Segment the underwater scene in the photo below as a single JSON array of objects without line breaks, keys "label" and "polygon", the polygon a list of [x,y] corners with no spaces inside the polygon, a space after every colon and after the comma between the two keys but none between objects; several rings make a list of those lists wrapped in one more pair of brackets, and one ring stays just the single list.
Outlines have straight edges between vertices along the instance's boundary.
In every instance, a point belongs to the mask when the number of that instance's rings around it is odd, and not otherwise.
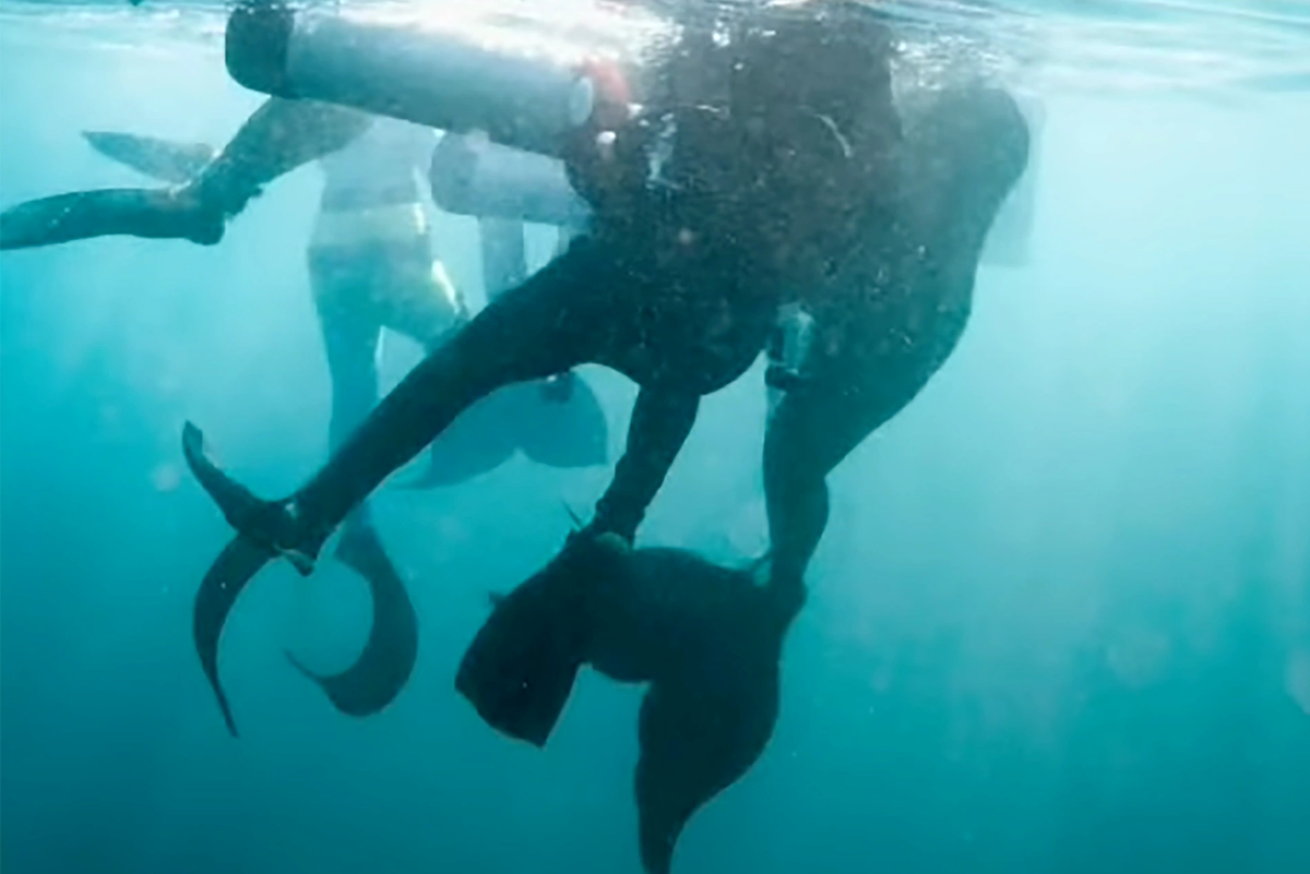
[{"label": "underwater scene", "polygon": [[1310,10],[1307,0],[0,0],[0,866],[6,874],[723,874],[1305,874],[1310,868]]}]

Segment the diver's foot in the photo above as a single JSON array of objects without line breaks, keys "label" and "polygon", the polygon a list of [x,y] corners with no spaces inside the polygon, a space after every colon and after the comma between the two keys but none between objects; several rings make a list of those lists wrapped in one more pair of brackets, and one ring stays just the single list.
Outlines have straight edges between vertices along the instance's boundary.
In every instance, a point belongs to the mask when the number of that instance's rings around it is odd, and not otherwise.
[{"label": "diver's foot", "polygon": [[808,592],[801,572],[785,569],[777,566],[769,555],[764,555],[750,564],[749,571],[756,584],[768,592],[782,621],[788,624],[801,612],[807,600]]},{"label": "diver's foot", "polygon": [[221,241],[225,230],[225,218],[222,211],[210,205],[190,186],[182,186],[159,193],[158,208],[167,215],[170,222],[175,228],[178,237],[200,245],[214,245]]},{"label": "diver's foot", "polygon": [[769,577],[768,590],[772,597],[777,612],[782,621],[789,625],[803,609],[808,597],[808,591],[801,573],[780,573],[774,570]]},{"label": "diver's foot", "polygon": [[569,534],[564,546],[554,561],[557,568],[564,572],[564,577],[578,580],[584,583],[609,579],[622,573],[633,551],[632,543],[620,534],[598,528],[593,525]]},{"label": "diver's foot", "polygon": [[566,402],[571,398],[576,377],[573,371],[566,371],[562,373],[554,375],[540,381],[539,385],[543,398],[548,402],[561,404]]},{"label": "diver's foot", "polygon": [[267,501],[259,498],[225,473],[206,455],[203,434],[194,424],[187,422],[184,427],[183,450],[188,465],[202,486],[218,506],[228,522],[238,533],[266,549],[287,559],[305,577],[311,573],[324,539],[307,536],[302,520],[297,517],[295,504],[291,500]]}]

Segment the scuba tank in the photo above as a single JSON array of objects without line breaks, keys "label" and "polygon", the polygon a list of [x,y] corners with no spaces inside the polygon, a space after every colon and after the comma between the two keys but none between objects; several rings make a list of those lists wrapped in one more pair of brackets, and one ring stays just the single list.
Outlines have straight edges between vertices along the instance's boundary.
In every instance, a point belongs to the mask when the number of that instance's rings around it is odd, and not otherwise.
[{"label": "scuba tank", "polygon": [[587,227],[592,214],[591,208],[570,184],[564,163],[558,159],[497,144],[479,134],[460,135],[447,134],[433,152],[429,176],[433,201],[446,212],[486,218],[497,218],[579,229]]},{"label": "scuba tank", "polygon": [[590,122],[597,104],[594,81],[582,68],[544,56],[533,56],[468,32],[404,22],[389,22],[313,8],[296,9],[275,0],[243,0],[232,12],[226,29],[225,55],[228,72],[242,86],[267,95],[332,103],[448,131],[482,130],[497,143],[549,155],[558,153],[569,134]]}]

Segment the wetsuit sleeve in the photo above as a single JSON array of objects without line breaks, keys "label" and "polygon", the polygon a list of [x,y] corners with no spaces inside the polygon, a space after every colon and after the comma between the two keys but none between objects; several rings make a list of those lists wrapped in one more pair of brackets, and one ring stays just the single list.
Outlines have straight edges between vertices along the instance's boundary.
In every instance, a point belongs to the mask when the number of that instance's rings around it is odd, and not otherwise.
[{"label": "wetsuit sleeve", "polygon": [[594,531],[616,533],[630,541],[634,539],[636,530],[694,425],[700,400],[697,393],[661,388],[642,388],[638,395],[629,428],[625,452],[617,464],[613,481],[599,502],[591,527]]},{"label": "wetsuit sleeve", "polygon": [[341,149],[364,133],[372,123],[372,117],[356,110],[317,102],[272,98],[264,103],[246,122],[233,138],[190,188],[205,204],[221,210],[224,215],[236,215],[267,184],[309,162]]}]

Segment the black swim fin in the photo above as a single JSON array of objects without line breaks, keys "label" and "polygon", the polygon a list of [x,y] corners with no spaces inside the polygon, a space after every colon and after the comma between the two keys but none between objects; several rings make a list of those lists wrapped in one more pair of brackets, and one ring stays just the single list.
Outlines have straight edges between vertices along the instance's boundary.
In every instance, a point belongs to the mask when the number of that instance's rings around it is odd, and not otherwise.
[{"label": "black swim fin", "polygon": [[145,189],[103,189],[57,195],[21,203],[0,213],[0,250],[45,246],[110,235],[125,235],[151,239],[185,239],[205,246],[217,243],[224,233],[223,215],[202,208],[198,202],[176,197],[170,191]]},{"label": "black swim fin", "polygon": [[480,400],[461,413],[429,446],[427,468],[417,476],[400,484],[403,489],[429,489],[456,485],[492,471],[513,457],[517,447],[518,424],[516,417],[519,413],[516,397],[520,386],[512,385],[501,389]]},{"label": "black swim fin", "polygon": [[98,131],[83,131],[83,137],[95,150],[108,158],[155,179],[172,184],[184,184],[197,177],[219,152],[214,147],[201,143],[179,143],[157,138],[125,133]]},{"label": "black swim fin", "polygon": [[592,534],[573,533],[559,554],[543,569],[507,595],[496,599],[490,616],[466,651],[456,675],[456,690],[471,702],[485,723],[508,736],[543,748],[564,709],[579,669],[587,660],[592,634],[592,599],[595,586],[621,569],[614,562],[623,560],[624,553],[599,542]]},{"label": "black swim fin", "polygon": [[218,646],[227,617],[243,589],[261,568],[274,557],[272,553],[255,542],[237,535],[227,546],[211,566],[200,586],[193,606],[193,640],[203,670],[215,694],[229,732],[236,738],[238,733],[228,700],[218,675]]},{"label": "black swim fin", "polygon": [[285,502],[268,501],[261,499],[223,472],[206,454],[203,433],[192,422],[185,422],[183,432],[183,453],[188,466],[201,485],[218,506],[228,523],[240,534],[259,544],[269,552],[288,559],[304,577],[312,573],[317,551],[302,550],[289,545],[297,542],[292,529],[294,524]]},{"label": "black swim fin", "polygon": [[609,458],[609,440],[608,423],[601,404],[587,381],[575,373],[570,372],[559,377],[569,383],[566,397],[555,401],[537,384],[523,385],[518,395],[524,407],[519,417],[519,445],[525,455],[537,463],[556,468],[576,468],[605,465]]},{"label": "black swim fin", "polygon": [[[681,682],[653,682],[642,702],[638,730],[639,756],[635,777],[641,859],[647,874],[669,874],[676,842],[692,815],[723,790],[735,783],[757,762],[772,737],[779,710],[779,687],[776,654],[763,650],[750,669],[683,677]],[[729,662],[741,654],[726,654]]]},{"label": "black swim fin", "polygon": [[363,717],[379,713],[399,695],[411,675],[417,659],[418,639],[417,617],[404,583],[387,555],[376,531],[370,523],[352,525],[344,532],[336,550],[336,557],[364,578],[370,589],[373,613],[369,637],[359,657],[353,665],[340,673],[329,675],[315,673],[289,652],[285,655],[297,670],[320,687],[338,711],[351,716]]},{"label": "black swim fin", "polygon": [[462,659],[455,681],[456,690],[471,702],[482,719],[494,729],[510,737],[543,748],[563,710],[584,660],[585,630],[570,609],[559,602],[545,581],[534,578],[497,601],[489,619],[481,628]]}]

